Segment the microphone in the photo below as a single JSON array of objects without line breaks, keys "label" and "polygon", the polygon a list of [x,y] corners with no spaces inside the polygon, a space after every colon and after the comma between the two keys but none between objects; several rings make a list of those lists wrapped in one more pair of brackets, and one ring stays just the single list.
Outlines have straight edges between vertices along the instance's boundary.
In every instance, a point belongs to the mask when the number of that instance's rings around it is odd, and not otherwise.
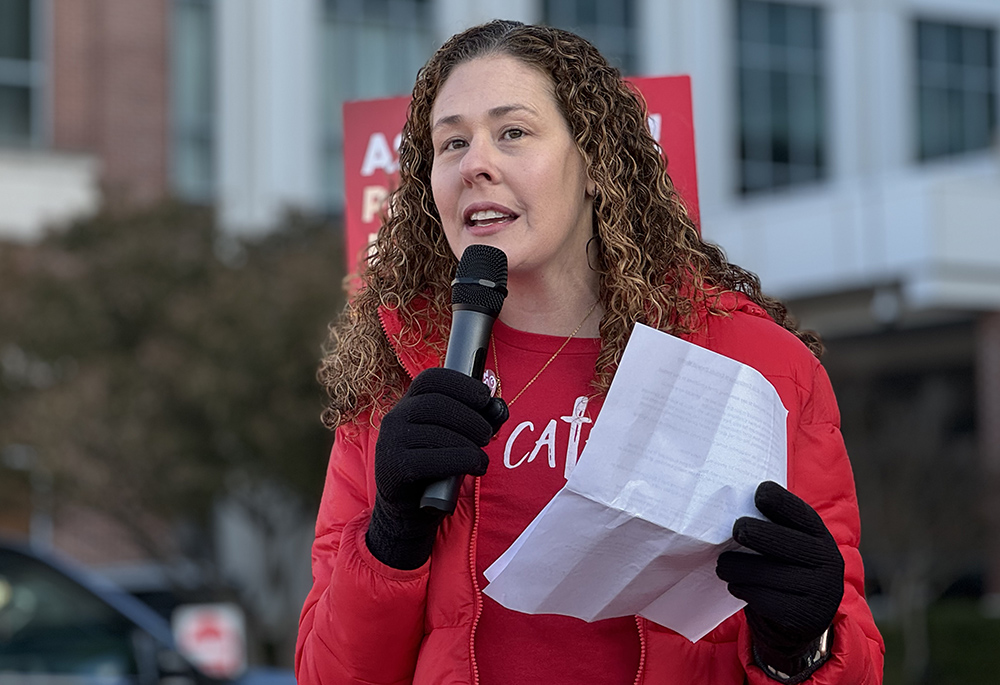
[{"label": "microphone", "polygon": [[[502,250],[488,245],[474,244],[467,247],[461,256],[452,285],[452,325],[443,368],[455,370],[481,381],[483,375],[487,351],[493,325],[500,312],[507,293],[507,256]],[[420,501],[420,507],[435,509],[451,515],[456,506],[462,477],[454,476],[428,485]]]}]

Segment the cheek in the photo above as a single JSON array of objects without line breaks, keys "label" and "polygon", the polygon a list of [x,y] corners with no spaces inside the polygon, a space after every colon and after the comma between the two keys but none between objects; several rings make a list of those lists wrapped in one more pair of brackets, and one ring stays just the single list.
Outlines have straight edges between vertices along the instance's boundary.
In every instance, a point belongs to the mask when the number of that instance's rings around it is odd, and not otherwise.
[{"label": "cheek", "polygon": [[449,194],[447,190],[447,186],[443,183],[439,173],[436,171],[432,171],[431,178],[431,192],[434,203],[443,222],[447,222],[449,218]]},{"label": "cheek", "polygon": [[435,199],[438,195],[441,183],[439,167],[435,164],[431,167],[430,182],[432,195]]}]

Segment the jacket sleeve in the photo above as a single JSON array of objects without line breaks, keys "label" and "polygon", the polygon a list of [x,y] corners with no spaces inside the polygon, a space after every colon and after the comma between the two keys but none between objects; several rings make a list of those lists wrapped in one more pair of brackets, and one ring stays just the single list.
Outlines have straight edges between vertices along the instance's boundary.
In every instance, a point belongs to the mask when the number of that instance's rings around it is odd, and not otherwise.
[{"label": "jacket sleeve", "polygon": [[369,479],[368,442],[374,440],[375,429],[353,426],[338,428],[330,459],[316,527],[316,535],[312,550],[313,586],[305,601],[300,620],[296,651],[296,674],[299,685],[336,685],[349,683],[394,684],[411,682],[423,633],[429,563],[413,571],[401,571],[385,566],[372,556],[364,542],[374,496],[374,483]]},{"label": "jacket sleeve", "polygon": [[[853,474],[840,430],[840,416],[829,380],[823,367],[816,361],[810,385],[796,387],[802,401],[798,421],[789,427],[788,488],[813,506],[821,516],[837,542],[845,562],[845,588],[842,602],[834,620],[831,657],[807,682],[816,685],[877,685],[882,682],[884,646],[864,596],[864,569],[859,551],[860,521]],[[754,664],[749,630],[744,620],[740,628],[739,651],[751,685],[773,685],[777,683]]]}]

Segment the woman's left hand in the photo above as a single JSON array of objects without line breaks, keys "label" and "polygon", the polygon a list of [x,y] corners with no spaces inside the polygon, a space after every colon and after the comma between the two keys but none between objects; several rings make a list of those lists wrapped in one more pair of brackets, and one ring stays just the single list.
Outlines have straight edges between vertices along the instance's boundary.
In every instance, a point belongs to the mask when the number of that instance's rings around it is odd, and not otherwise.
[{"label": "woman's left hand", "polygon": [[729,551],[720,554],[717,565],[717,575],[727,583],[730,594],[747,602],[745,613],[759,661],[792,676],[803,670],[799,665],[809,668],[818,643],[831,625],[844,593],[844,562],[836,542],[817,512],[800,498],[774,482],[766,481],[757,486],[754,505],[770,520],[742,517],[734,525],[733,538],[741,545],[757,553]]}]

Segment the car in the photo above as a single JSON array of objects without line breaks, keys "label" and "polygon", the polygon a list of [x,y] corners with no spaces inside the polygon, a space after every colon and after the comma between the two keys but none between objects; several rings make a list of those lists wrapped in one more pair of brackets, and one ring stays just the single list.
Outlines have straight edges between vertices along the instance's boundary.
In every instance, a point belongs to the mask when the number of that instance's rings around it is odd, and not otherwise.
[{"label": "car", "polygon": [[293,673],[287,669],[250,667],[234,679],[216,679],[202,672],[178,651],[169,622],[153,609],[114,584],[71,563],[13,541],[0,539],[0,682],[4,685],[296,685]]}]

